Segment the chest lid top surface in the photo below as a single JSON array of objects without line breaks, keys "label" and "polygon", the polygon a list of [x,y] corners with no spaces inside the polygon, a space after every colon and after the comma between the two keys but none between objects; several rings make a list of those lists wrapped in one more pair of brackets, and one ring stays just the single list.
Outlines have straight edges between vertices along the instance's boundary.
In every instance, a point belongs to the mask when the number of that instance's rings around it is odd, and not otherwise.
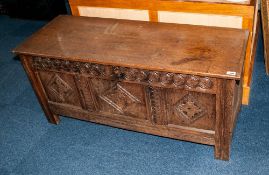
[{"label": "chest lid top surface", "polygon": [[13,50],[17,54],[22,54],[40,56],[85,62],[89,62],[136,68],[171,72],[206,76],[233,79],[240,79],[242,70],[248,36],[248,32],[243,30],[211,27],[207,27],[186,25],[157,23],[111,19],[67,16],[59,16],[37,32],[16,48]]}]

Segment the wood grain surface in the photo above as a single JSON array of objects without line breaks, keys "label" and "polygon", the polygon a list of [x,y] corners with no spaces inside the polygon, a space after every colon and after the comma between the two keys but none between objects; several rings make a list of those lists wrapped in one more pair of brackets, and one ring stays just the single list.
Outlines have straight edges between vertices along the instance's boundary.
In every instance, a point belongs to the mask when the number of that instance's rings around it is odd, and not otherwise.
[{"label": "wood grain surface", "polygon": [[236,79],[240,79],[242,70],[242,66],[244,59],[248,32],[242,30],[211,27],[205,27],[174,24],[167,24],[133,21],[110,19],[64,16],[59,16],[54,20],[14,50],[15,53],[61,58],[73,60],[75,59],[84,62],[92,62],[106,64],[153,70],[165,71],[169,70],[170,72]]}]

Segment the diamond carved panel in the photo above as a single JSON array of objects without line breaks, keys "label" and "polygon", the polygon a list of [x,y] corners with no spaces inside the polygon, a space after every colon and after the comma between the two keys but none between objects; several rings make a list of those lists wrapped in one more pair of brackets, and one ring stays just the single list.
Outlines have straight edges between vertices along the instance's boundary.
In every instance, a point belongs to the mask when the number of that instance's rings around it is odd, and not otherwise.
[{"label": "diamond carved panel", "polygon": [[143,115],[145,117],[141,112],[144,111],[145,105],[141,102],[139,98],[134,95],[121,85],[119,83],[115,83],[113,86],[106,90],[101,94],[98,96],[104,101],[111,107],[117,111],[117,113],[122,114],[134,116],[139,116]]},{"label": "diamond carved panel", "polygon": [[50,93],[51,94],[55,97],[56,97],[59,102],[65,102],[68,97],[72,94],[72,90],[73,90],[70,85],[63,80],[59,75],[55,74],[49,81],[47,85],[47,87]]},{"label": "diamond carved panel", "polygon": [[176,115],[182,119],[184,121],[189,124],[193,123],[193,122],[202,117],[206,114],[206,111],[199,103],[191,94],[187,94],[176,103],[175,106]]}]

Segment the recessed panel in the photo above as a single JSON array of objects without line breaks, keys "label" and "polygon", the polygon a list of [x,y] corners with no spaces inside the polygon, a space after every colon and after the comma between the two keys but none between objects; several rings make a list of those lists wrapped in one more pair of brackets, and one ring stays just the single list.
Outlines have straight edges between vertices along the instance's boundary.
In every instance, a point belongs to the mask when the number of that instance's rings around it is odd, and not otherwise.
[{"label": "recessed panel", "polygon": [[168,108],[168,124],[181,127],[189,127],[193,128],[210,130],[214,130],[215,122],[216,109],[215,108],[216,104],[215,103],[215,95],[188,91],[182,90],[169,90],[167,94]]},{"label": "recessed panel", "polygon": [[242,17],[238,16],[219,15],[209,14],[188,13],[180,12],[179,12],[178,12],[159,11],[158,14],[159,22],[173,23],[184,24],[198,25],[211,26],[221,27],[236,28],[241,29],[242,27]]},{"label": "recessed panel", "polygon": [[77,89],[73,76],[69,74],[60,73],[56,72],[46,72],[40,71],[39,74],[41,81],[48,97],[50,101],[54,102],[59,103],[67,104],[75,106],[81,106],[79,98],[80,98]]},{"label": "recessed panel", "polygon": [[107,18],[123,19],[134,20],[145,21],[149,21],[149,19],[148,10],[142,10],[128,9],[112,8],[94,7],[78,6],[78,8],[80,16],[96,17]]},{"label": "recessed panel", "polygon": [[99,105],[100,112],[121,115],[135,118],[148,120],[148,117],[146,105],[145,98],[144,86],[137,84],[125,83],[119,82],[100,79],[89,79],[91,86],[98,101]]}]

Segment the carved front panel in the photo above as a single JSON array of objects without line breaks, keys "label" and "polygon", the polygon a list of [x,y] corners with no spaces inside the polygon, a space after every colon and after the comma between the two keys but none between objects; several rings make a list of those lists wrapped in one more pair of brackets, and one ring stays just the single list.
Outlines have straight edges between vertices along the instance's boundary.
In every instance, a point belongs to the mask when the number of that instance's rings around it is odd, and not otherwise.
[{"label": "carved front panel", "polygon": [[144,86],[137,84],[133,84],[114,81],[105,80],[101,79],[93,79],[89,78],[88,80],[92,86],[93,92],[97,98],[101,113],[106,113],[117,114],[130,117],[142,119],[148,119],[148,114],[145,99]]},{"label": "carved front panel", "polygon": [[176,125],[177,126],[192,127],[200,129],[203,129],[214,130],[215,120],[215,95],[187,91],[181,90],[168,90],[167,96],[167,100],[169,104],[168,107],[169,111],[169,115],[168,124]]},{"label": "carved front panel", "polygon": [[40,73],[41,79],[50,100],[54,102],[71,104],[92,112],[101,113],[107,115],[115,114],[140,119],[150,120],[153,125],[164,125],[190,127],[202,129],[214,130],[215,118],[215,105],[216,79],[214,78],[183,74],[130,68],[90,63],[86,63],[48,58],[34,57],[32,64],[33,68]]},{"label": "carved front panel", "polygon": [[40,79],[45,90],[49,100],[53,102],[59,103],[72,105],[74,106],[81,107],[80,99],[76,84],[75,85],[75,80],[73,76],[68,74],[53,72],[47,72],[40,71],[39,74]]}]

